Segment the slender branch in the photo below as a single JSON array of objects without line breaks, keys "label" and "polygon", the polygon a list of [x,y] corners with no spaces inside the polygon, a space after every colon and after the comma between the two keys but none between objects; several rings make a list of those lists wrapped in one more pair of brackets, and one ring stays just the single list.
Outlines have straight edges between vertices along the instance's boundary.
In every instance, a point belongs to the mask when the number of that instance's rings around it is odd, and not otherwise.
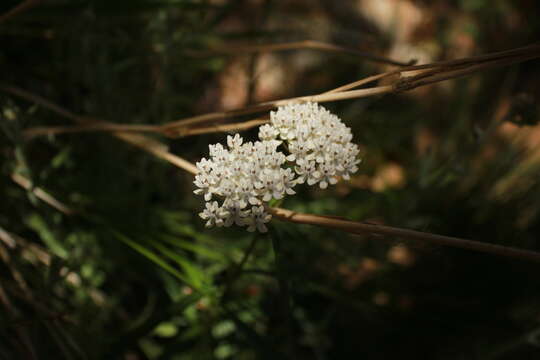
[{"label": "slender branch", "polygon": [[[15,327],[15,334],[18,335],[14,337],[13,342],[19,349],[20,353],[25,355],[26,359],[38,359],[33,345],[27,332],[23,328],[19,327]],[[9,297],[1,283],[0,286],[0,304],[4,306],[7,310],[6,314],[10,319],[12,321],[17,321],[20,317],[20,311],[14,306]]]},{"label": "slender branch", "polygon": [[332,217],[320,216],[311,214],[299,213],[290,210],[279,208],[269,208],[270,213],[279,220],[296,223],[313,225],[332,228],[355,234],[372,234],[387,235],[399,237],[406,239],[417,240],[432,243],[439,245],[455,247],[512,258],[537,262],[540,262],[540,253],[526,250],[458,238],[387,226],[358,222]]},{"label": "slender branch", "polygon": [[[206,134],[220,132],[234,132],[241,131],[250,129],[264,124],[269,123],[269,119],[254,119],[249,121],[226,124],[219,124],[213,125],[206,127],[202,127],[188,128],[180,133],[180,137],[185,137],[189,136]],[[177,137],[179,135],[172,135],[173,137]]]},{"label": "slender branch", "polygon": [[195,165],[176,155],[169,152],[166,146],[158,141],[152,139],[141,135],[124,133],[113,133],[113,136],[142,149],[147,152],[193,174],[196,174],[198,170]]},{"label": "slender branch", "polygon": [[398,66],[406,66],[414,64],[417,60],[412,60],[407,63],[390,59],[380,56],[358,50],[354,48],[348,47],[312,40],[303,40],[305,41],[256,45],[229,45],[217,47],[204,51],[191,50],[188,53],[194,56],[225,55],[236,55],[240,53],[254,53],[304,49],[311,50],[318,50],[330,52],[339,52],[361,57],[369,61],[383,63]]},{"label": "slender branch", "polygon": [[[385,226],[369,224],[344,220],[338,218],[298,213],[289,210],[278,208],[270,208],[269,211],[277,218],[281,220],[295,223],[308,224],[339,229],[348,232],[357,234],[362,233],[371,233],[389,235],[435,243],[441,245],[457,247],[503,256],[540,262],[540,253],[470,240],[463,239]],[[141,135],[124,133],[112,133],[116,137],[158,157],[194,175],[199,171],[195,165],[169,152],[166,146],[158,141]],[[44,190],[36,188],[36,195],[54,207],[65,212],[67,208],[63,208],[47,197],[47,193],[40,193]],[[58,107],[57,112],[67,115],[72,114],[68,111]]]},{"label": "slender branch", "polygon": [[[420,232],[416,231],[342,220],[338,218],[296,213],[289,210],[277,208],[270,208],[270,212],[277,218],[281,220],[296,223],[315,225],[339,229],[351,233],[375,233],[425,241],[448,246],[459,247],[486,253],[490,253],[502,256],[524,259],[532,261],[540,261],[540,253],[492,244]],[[194,175],[198,172],[195,165],[169,152],[166,146],[158,141],[142,135],[127,133],[111,133],[112,135],[176,166]],[[19,90],[16,94],[26,99],[40,104],[59,114],[76,121],[80,120],[78,116],[65,109],[34,95],[28,96],[30,94]]]},{"label": "slender branch", "polygon": [[71,215],[75,214],[75,211],[55,198],[51,195],[42,189],[38,187],[33,187],[31,181],[18,174],[14,173],[11,176],[12,180],[17,184],[28,191],[31,191],[35,196],[43,201],[52,207],[67,215]]},{"label": "slender branch", "polygon": [[33,127],[28,129],[23,132],[25,137],[28,139],[38,136],[43,136],[74,133],[89,132],[140,132],[161,133],[160,128],[152,125],[127,125],[107,123],[94,123],[92,124],[84,124],[72,126],[37,127]]},{"label": "slender branch", "polygon": [[[268,111],[280,106],[294,103],[310,101],[317,102],[326,102],[408,91],[417,87],[469,75],[481,71],[496,67],[504,66],[533,59],[540,57],[540,45],[532,45],[524,47],[496,53],[455,60],[437,62],[429,64],[410,66],[373,76],[347,84],[318,95],[304,96],[267,102],[239,109],[227,111],[210,113],[186,118],[161,125],[127,125],[115,124],[95,119],[88,119],[74,114],[46,100],[24,91],[10,86],[0,84],[0,89],[28,99],[48,107],[52,110],[87,126],[73,129],[61,128],[36,128],[27,130],[27,136],[34,136],[39,134],[87,131],[94,131],[151,132],[170,137],[183,137],[222,131],[226,132],[245,130],[258,125],[257,120],[229,124],[212,125],[200,128],[193,125],[244,115]],[[395,78],[389,85],[357,90],[352,89],[381,79],[391,77]]]},{"label": "slender branch", "polygon": [[25,0],[10,10],[0,16],[0,25],[1,25],[8,20],[13,17],[38,5],[43,0]]},{"label": "slender branch", "polygon": [[72,112],[42,97],[29,92],[20,88],[3,83],[0,83],[0,91],[2,91],[17,96],[30,102],[32,102],[42,106],[48,109],[57,114],[74,121],[78,123],[86,123],[83,119],[83,117],[79,116]]},{"label": "slender branch", "polygon": [[[164,144],[147,136],[123,132],[110,132],[111,135],[115,137],[142,149],[151,154],[168,162],[193,174],[197,173],[197,168],[191,163],[169,152],[168,147]],[[80,116],[66,109],[43,98],[16,87],[0,84],[0,90],[17,96],[26,100],[40,105],[50,110],[63,117],[82,125],[93,124],[112,124],[97,119],[89,118]]]},{"label": "slender branch", "polygon": [[[525,61],[540,57],[540,45],[531,45],[525,47],[484,55],[455,60],[436,62],[429,64],[409,66],[354,82],[322,94],[285,99],[267,102],[239,109],[227,111],[204,114],[173,121],[162,126],[169,131],[177,131],[181,133],[180,129],[202,123],[271,110],[279,106],[295,103],[309,101],[324,102],[366,97],[370,96],[407,91],[417,87],[437,82],[469,75],[475,72]],[[344,91],[393,75],[397,76],[391,85],[374,87],[360,90]]]},{"label": "slender branch", "polygon": [[476,72],[486,70],[497,67],[505,66],[534,59],[540,57],[538,53],[534,55],[518,57],[513,57],[506,59],[495,60],[487,63],[475,65],[470,65],[464,68],[460,68],[456,70],[440,71],[433,71],[429,76],[425,76],[422,74],[402,79],[401,83],[397,83],[395,87],[399,88],[404,83],[410,83],[402,90],[410,90],[414,88],[431,84],[472,74]]},{"label": "slender branch", "polygon": [[400,74],[393,71],[389,72],[388,72],[368,77],[339,87],[325,92],[325,94],[332,93],[336,93],[345,91],[353,89],[384,78],[392,76],[396,76],[396,74]]},{"label": "slender branch", "polygon": [[285,326],[287,334],[287,347],[286,347],[288,356],[292,359],[296,359],[295,352],[296,345],[295,341],[293,324],[292,305],[291,307],[292,298],[288,279],[286,275],[286,271],[284,261],[284,256],[279,236],[276,231],[270,236],[271,238],[274,254],[276,271],[279,287],[280,295],[278,299],[280,303],[281,309],[285,322]]},{"label": "slender branch", "polygon": [[[339,92],[275,101],[233,111],[208,114],[189,119],[191,124],[199,122],[203,119],[208,120],[268,110],[276,106],[299,101],[329,101],[355,97],[369,96],[394,91],[404,91],[430,83],[463,76],[484,69],[528,60],[540,57],[540,45],[533,45],[528,47],[487,55],[465,59],[443,62],[427,65],[412,66],[398,71],[387,73],[386,77],[393,73],[402,75],[420,69],[433,69],[425,73],[405,77],[390,86],[383,86],[343,92]],[[447,246],[451,246],[508,257],[540,262],[540,253],[492,244],[392,227],[350,221],[337,218],[298,213],[289,210],[270,207],[269,211],[278,219],[294,223],[309,224],[333,228],[356,234],[368,233],[397,236],[403,238],[419,240]],[[193,164],[169,152],[166,146],[158,141],[142,135],[114,131],[112,135],[124,141],[132,144],[194,175],[199,171]],[[57,113],[78,123],[86,124],[93,121],[99,123],[99,120],[81,117],[49,101],[20,89],[0,84],[0,90],[13,94],[25,99],[39,104]],[[483,65],[477,64],[467,69],[468,64],[494,60]],[[443,68],[451,66],[455,66],[451,70]],[[438,69],[434,68],[438,66],[444,66]],[[187,123],[182,120],[181,125]],[[177,126],[179,122],[171,125]]]},{"label": "slender branch", "polygon": [[227,301],[230,292],[232,287],[232,284],[238,279],[242,272],[245,265],[249,259],[255,248],[259,237],[258,234],[254,234],[254,235],[248,247],[245,251],[242,258],[239,263],[235,265],[229,276],[227,277],[227,281],[224,288],[223,294],[221,298],[223,302]]},{"label": "slender branch", "polygon": [[12,249],[18,246],[28,250],[32,253],[33,257],[39,261],[41,261],[44,265],[49,266],[51,261],[51,257],[50,254],[38,245],[27,240],[15,234],[11,233],[0,227],[0,240],[4,242],[10,249]]},{"label": "slender branch", "polygon": [[172,133],[177,130],[179,134],[182,134],[182,128],[184,127],[216,120],[220,120],[232,117],[262,112],[271,110],[277,107],[295,103],[308,102],[325,102],[365,97],[394,92],[394,87],[390,85],[388,86],[383,86],[357,90],[343,92],[325,93],[317,95],[304,96],[267,102],[252,106],[240,109],[206,114],[179,120],[163,125],[167,132]]}]

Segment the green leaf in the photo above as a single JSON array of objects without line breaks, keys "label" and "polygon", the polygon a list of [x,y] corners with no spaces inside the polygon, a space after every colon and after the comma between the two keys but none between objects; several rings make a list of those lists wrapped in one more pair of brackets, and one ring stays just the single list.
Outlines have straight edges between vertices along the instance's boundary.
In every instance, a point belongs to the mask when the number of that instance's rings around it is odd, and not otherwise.
[{"label": "green leaf", "polygon": [[222,253],[213,250],[206,246],[197,244],[192,241],[186,240],[176,237],[164,234],[160,235],[160,239],[172,245],[177,246],[182,249],[190,251],[204,258],[217,261],[225,258]]},{"label": "green leaf", "polygon": [[51,251],[52,253],[65,260],[68,256],[68,252],[64,246],[54,235],[43,218],[36,213],[32,213],[25,221],[28,226],[37,233],[43,241]]},{"label": "green leaf", "polygon": [[183,269],[190,284],[190,285],[196,289],[201,290],[210,282],[206,275],[205,272],[191,262],[180,254],[173,251],[168,248],[162,244],[156,241],[151,241],[152,245],[159,251],[164,255],[178,264]]},{"label": "green leaf", "polygon": [[155,328],[154,332],[157,336],[165,338],[168,338],[176,336],[178,332],[178,328],[174,323],[170,322],[162,322]]},{"label": "green leaf", "polygon": [[195,288],[194,284],[180,272],[168,263],[158,255],[142,245],[130,239],[124,235],[116,231],[113,231],[114,236],[148,259],[156,264],[180,280],[186,283]]},{"label": "green leaf", "polygon": [[53,168],[58,168],[65,164],[69,163],[69,159],[71,152],[71,151],[70,147],[65,147],[52,159],[51,164]]}]

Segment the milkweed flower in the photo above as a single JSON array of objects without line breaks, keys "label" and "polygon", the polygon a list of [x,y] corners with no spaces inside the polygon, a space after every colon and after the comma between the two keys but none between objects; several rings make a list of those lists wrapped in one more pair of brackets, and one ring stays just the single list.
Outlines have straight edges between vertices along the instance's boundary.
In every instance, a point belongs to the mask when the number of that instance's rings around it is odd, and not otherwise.
[{"label": "milkweed flower", "polygon": [[227,219],[229,215],[226,210],[218,206],[217,200],[213,202],[206,202],[206,209],[198,215],[203,219],[207,220],[206,227],[211,227],[215,225],[218,226],[223,226],[224,222],[224,219]]},{"label": "milkweed flower", "polygon": [[[209,145],[209,159],[204,158],[196,164],[198,171],[194,183],[197,188],[193,193],[204,196],[206,203],[206,209],[198,215],[206,221],[206,226],[247,226],[248,231],[268,232],[266,225],[272,217],[265,209],[264,204],[273,199],[281,199],[285,196],[295,194],[294,188],[298,183],[317,184],[323,189],[337,182],[339,177],[349,179],[351,174],[358,170],[358,146],[352,143],[352,133],[337,116],[315,103],[307,103],[283,106],[270,113],[270,123],[259,127],[259,141],[247,142],[238,134],[234,136],[227,136],[227,148],[220,144]],[[288,151],[288,155],[277,149],[283,144]],[[216,200],[210,201],[216,197],[223,199],[221,206]]]},{"label": "milkweed flower", "polygon": [[[198,215],[207,221],[205,226],[230,226],[234,224],[241,226],[248,226],[249,231],[258,230],[262,233],[268,231],[265,225],[272,217],[264,210],[263,201],[267,202],[273,198],[278,199],[282,198],[287,194],[294,194],[292,188],[296,185],[294,173],[283,167],[287,157],[277,149],[279,142],[271,139],[245,143],[240,135],[227,136],[227,149],[220,144],[210,145],[209,149],[210,159],[203,159],[196,164],[198,171],[194,183],[198,188],[193,193],[204,196],[207,202],[205,210]],[[221,205],[216,201],[210,202],[215,196],[225,199]]]},{"label": "milkweed flower", "polygon": [[286,142],[291,153],[287,159],[296,162],[295,170],[302,182],[306,181],[310,185],[319,184],[320,188],[325,188],[330,184],[335,184],[338,177],[349,178],[351,174],[357,171],[360,160],[358,159],[359,149],[357,145],[352,143],[352,132],[338,117],[316,103],[308,103],[283,106],[270,113],[270,120],[272,125],[279,133],[279,137]]}]

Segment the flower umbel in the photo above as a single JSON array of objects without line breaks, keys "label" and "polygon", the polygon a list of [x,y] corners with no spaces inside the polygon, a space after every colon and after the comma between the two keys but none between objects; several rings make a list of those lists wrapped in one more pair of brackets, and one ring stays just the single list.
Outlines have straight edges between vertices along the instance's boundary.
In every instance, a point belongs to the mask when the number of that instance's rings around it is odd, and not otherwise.
[{"label": "flower umbel", "polygon": [[[207,221],[206,226],[229,226],[233,224],[240,226],[247,226],[248,231],[268,232],[266,225],[272,217],[265,209],[264,204],[272,199],[280,199],[287,195],[295,194],[294,188],[296,184],[306,182],[310,185],[318,184],[323,189],[337,182],[339,177],[349,179],[351,174],[357,171],[359,147],[351,142],[353,133],[337,116],[315,103],[305,103],[284,106],[270,113],[271,124],[264,125],[259,128],[259,141],[245,142],[239,134],[227,137],[227,149],[218,143],[209,146],[210,159],[203,158],[196,164],[199,171],[193,183],[198,187],[193,193],[204,196],[206,202],[206,209],[198,215]],[[283,143],[287,146],[288,156],[277,149]],[[210,201],[216,197],[223,199],[222,206],[216,201]],[[291,164],[293,168],[284,166]]]},{"label": "flower umbel", "polygon": [[357,157],[360,150],[356,144],[351,143],[352,137],[351,131],[338,117],[316,103],[305,103],[281,107],[270,113],[271,124],[279,131],[281,139],[286,140],[291,153],[287,160],[296,161],[295,171],[300,177],[302,182],[307,181],[309,185],[319,183],[320,188],[325,188],[330,184],[335,184],[338,176],[348,179],[350,174],[357,171],[357,165],[360,161]]}]

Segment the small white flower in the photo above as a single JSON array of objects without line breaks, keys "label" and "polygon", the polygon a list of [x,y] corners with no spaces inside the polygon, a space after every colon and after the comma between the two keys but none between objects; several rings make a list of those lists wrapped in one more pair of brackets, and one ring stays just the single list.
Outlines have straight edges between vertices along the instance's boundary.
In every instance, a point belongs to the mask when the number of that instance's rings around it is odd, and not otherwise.
[{"label": "small white flower", "polygon": [[316,162],[305,159],[299,159],[295,168],[296,173],[300,175],[296,182],[303,183],[307,181],[308,185],[313,185],[318,181],[319,177],[319,172],[317,171]]},{"label": "small white flower", "polygon": [[198,195],[203,194],[206,201],[210,201],[212,197],[212,194],[214,191],[212,180],[211,176],[207,173],[203,172],[198,174],[195,177],[194,183],[199,189],[194,190],[194,193]]},{"label": "small white flower", "polygon": [[224,152],[225,150],[222,145],[223,144],[218,143],[217,144],[209,145],[209,153],[212,158],[214,158],[218,156]]},{"label": "small white flower", "polygon": [[297,182],[295,178],[295,175],[293,171],[289,168],[281,171],[283,186],[284,190],[286,194],[291,195],[292,195],[296,193],[293,189]]},{"label": "small white flower", "polygon": [[289,152],[291,153],[287,158],[288,161],[293,161],[297,159],[301,159],[305,158],[310,150],[310,149],[304,141],[291,141],[289,144]]},{"label": "small white flower", "polygon": [[326,152],[329,147],[334,144],[329,143],[325,138],[321,137],[314,139],[312,147],[313,151],[310,156],[315,159],[317,163],[321,163],[324,162]]},{"label": "small white flower", "polygon": [[224,221],[224,226],[227,227],[231,226],[233,223],[239,226],[245,226],[247,223],[247,217],[250,211],[245,211],[240,207],[239,207],[237,202],[231,201],[227,198],[224,202],[223,207],[227,209],[228,214]]},{"label": "small white flower", "polygon": [[211,227],[215,225],[219,227],[224,225],[224,219],[228,217],[228,212],[224,209],[219,207],[217,201],[212,202],[206,202],[206,209],[198,215],[203,219],[207,221],[205,225],[207,227]]},{"label": "small white flower", "polygon": [[258,205],[262,202],[256,197],[257,193],[255,191],[253,183],[249,179],[243,178],[238,182],[238,186],[236,192],[236,196],[240,210],[246,207],[248,203],[252,205]]},{"label": "small white flower", "polygon": [[267,202],[271,200],[272,198],[279,199],[283,198],[283,195],[285,191],[282,180],[278,173],[271,170],[267,170],[260,173],[259,177],[259,181],[255,183],[255,187],[259,190],[259,194],[262,198],[263,201]]},{"label": "small white flower", "polygon": [[227,136],[227,144],[230,150],[237,149],[241,146],[243,141],[242,137],[238,134],[237,133],[234,137],[230,136],[231,135]]},{"label": "small white flower", "polygon": [[323,163],[320,167],[319,173],[320,175],[319,185],[321,189],[326,189],[329,183],[330,184],[336,184],[337,182],[336,174],[336,170],[334,166],[328,163]]},{"label": "small white flower", "polygon": [[271,113],[271,123],[280,133],[280,137],[287,141],[290,153],[287,157],[287,161],[296,161],[295,171],[299,176],[297,183],[307,182],[310,186],[319,183],[320,188],[325,188],[330,184],[336,184],[338,175],[348,179],[351,173],[357,172],[359,160],[355,159],[358,154],[358,147],[350,142],[352,138],[352,134],[349,128],[343,124],[337,116],[315,103],[305,103],[284,106]]},{"label": "small white flower", "polygon": [[258,206],[252,207],[250,217],[248,217],[248,231],[253,232],[257,229],[259,232],[264,233],[268,231],[268,230],[265,224],[271,220],[272,216],[266,212],[263,206]]},{"label": "small white flower", "polygon": [[279,131],[277,129],[270,125],[266,124],[267,125],[262,125],[259,129],[258,135],[260,140],[263,141],[268,141],[275,140],[278,135],[279,135]]},{"label": "small white flower", "polygon": [[201,161],[200,161],[196,163],[196,167],[198,168],[199,172],[203,172],[204,173],[209,172],[211,171],[214,164],[213,163],[211,160],[207,160],[206,158],[202,158]]}]

